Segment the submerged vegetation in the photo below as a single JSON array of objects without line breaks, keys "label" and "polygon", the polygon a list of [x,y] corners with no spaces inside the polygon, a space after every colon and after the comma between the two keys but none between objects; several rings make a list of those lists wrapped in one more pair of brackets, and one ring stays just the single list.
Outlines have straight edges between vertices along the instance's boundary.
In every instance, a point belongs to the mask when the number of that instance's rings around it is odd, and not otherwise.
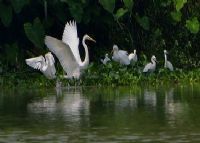
[{"label": "submerged vegetation", "polygon": [[[46,34],[58,37],[62,34],[63,28],[66,22],[75,18],[79,30],[78,37],[82,37],[83,33],[88,33],[98,42],[94,45],[90,46],[89,50],[91,63],[89,68],[85,72],[80,81],[70,81],[57,78],[66,84],[95,85],[103,86],[104,85],[125,85],[142,84],[147,81],[154,83],[172,82],[176,83],[184,81],[195,82],[199,82],[200,72],[200,52],[199,48],[200,42],[200,36],[199,31],[200,25],[199,21],[200,15],[200,1],[196,0],[150,0],[146,1],[136,0],[100,0],[96,1],[92,0],[15,0],[0,0],[0,86],[15,86],[20,85],[37,87],[38,86],[55,86],[56,80],[48,80],[40,73],[30,69],[25,63],[25,59],[45,54],[48,50],[44,45],[44,37]],[[119,45],[120,49],[126,50],[130,53],[136,48],[140,62],[135,66],[121,66],[113,62],[106,65],[100,64],[100,58],[111,51],[113,43]],[[162,68],[164,66],[160,64],[155,73],[150,75],[145,75],[141,72],[144,65],[152,55],[156,56],[158,60],[164,59],[163,54],[164,49],[168,50],[170,54],[170,60],[175,68],[175,72],[170,72]],[[57,61],[58,75],[62,74],[62,70]],[[81,46],[81,55],[84,54]]]}]

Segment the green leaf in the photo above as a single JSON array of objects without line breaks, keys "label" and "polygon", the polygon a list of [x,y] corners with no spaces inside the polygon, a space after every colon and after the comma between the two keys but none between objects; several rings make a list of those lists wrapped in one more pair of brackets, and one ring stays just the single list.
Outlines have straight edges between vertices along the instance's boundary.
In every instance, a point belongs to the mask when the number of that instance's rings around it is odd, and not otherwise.
[{"label": "green leaf", "polygon": [[138,23],[139,23],[141,27],[142,27],[144,28],[142,29],[149,30],[150,26],[149,19],[147,16],[139,17],[139,15],[136,15],[136,19]]},{"label": "green leaf", "polygon": [[116,13],[115,16],[116,19],[118,19],[122,17],[127,11],[128,13],[128,10],[127,9],[119,8]]},{"label": "green leaf", "polygon": [[10,64],[14,65],[16,62],[17,57],[18,55],[19,49],[17,43],[12,43],[14,44],[8,44],[10,45],[6,44],[5,47],[5,55],[6,59]]},{"label": "green leaf", "polygon": [[25,23],[24,25],[24,29],[27,36],[30,41],[37,47],[42,48],[44,44],[44,39],[45,33],[44,28],[39,18],[35,18],[33,24],[29,23]]},{"label": "green leaf", "polygon": [[158,28],[154,31],[154,37],[157,38],[161,36],[162,35],[162,31]]},{"label": "green leaf", "polygon": [[0,4],[0,17],[1,21],[4,25],[4,26],[8,27],[10,24],[12,20],[12,10],[11,6],[7,6],[3,4]]},{"label": "green leaf", "polygon": [[174,3],[177,11],[178,11],[183,8],[184,4],[187,3],[187,0],[174,0]]},{"label": "green leaf", "polygon": [[123,0],[125,7],[131,12],[132,12],[133,4],[134,4],[133,0]]},{"label": "green leaf", "polygon": [[81,22],[82,19],[84,14],[84,9],[87,4],[85,0],[80,0],[82,1],[78,0],[61,0],[64,2],[68,4],[71,16],[78,22]]},{"label": "green leaf", "polygon": [[197,34],[199,31],[199,27],[200,25],[198,20],[197,17],[194,17],[190,20],[186,20],[186,26],[189,31],[194,34]]},{"label": "green leaf", "polygon": [[29,3],[29,0],[12,0],[10,1],[12,5],[12,6],[14,9],[15,13],[20,13],[22,8],[27,4]]},{"label": "green leaf", "polygon": [[104,9],[111,13],[113,13],[113,11],[115,7],[115,0],[99,0],[100,4],[102,5]]},{"label": "green leaf", "polygon": [[174,21],[179,22],[181,21],[182,13],[179,11],[174,11],[170,13],[171,16]]},{"label": "green leaf", "polygon": [[170,6],[171,2],[171,0],[164,0],[166,1],[162,1],[161,4],[160,2],[161,6],[165,7]]},{"label": "green leaf", "polygon": [[[57,17],[58,21],[63,22],[61,23],[65,23],[67,19],[66,14],[66,4],[61,3],[59,2],[60,3],[55,3],[55,0],[53,4],[53,0],[52,3],[51,3],[48,5],[54,8],[54,15]],[[52,17],[51,17],[54,21],[56,19]],[[69,11],[68,8],[67,11]],[[50,18],[49,16],[48,19]]]},{"label": "green leaf", "polygon": [[71,14],[77,22],[81,22],[82,18],[82,17],[84,14],[83,7],[82,6],[78,4],[74,4],[74,5],[69,7],[70,12]]}]

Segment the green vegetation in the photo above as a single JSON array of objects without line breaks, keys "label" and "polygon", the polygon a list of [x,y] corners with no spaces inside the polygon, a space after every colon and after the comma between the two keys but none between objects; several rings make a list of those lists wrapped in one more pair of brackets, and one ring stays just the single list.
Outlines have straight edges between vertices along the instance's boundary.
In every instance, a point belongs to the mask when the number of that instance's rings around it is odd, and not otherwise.
[{"label": "green vegetation", "polygon": [[97,65],[92,63],[89,68],[85,71],[80,80],[69,80],[61,78],[62,72],[60,72],[57,75],[58,78],[54,80],[48,80],[44,75],[39,72],[35,71],[30,71],[26,73],[11,73],[1,77],[0,80],[0,87],[14,88],[18,87],[23,88],[32,88],[45,87],[43,88],[50,87],[55,87],[57,81],[62,81],[62,86],[66,87],[70,85],[74,86],[128,86],[137,85],[150,84],[154,85],[187,83],[196,83],[200,82],[200,69],[193,70],[189,71],[184,71],[180,69],[177,69],[173,72],[171,72],[167,69],[161,68],[157,69],[155,73],[147,74],[142,73],[142,69],[139,65],[134,67],[130,66],[126,67],[127,66],[122,66],[115,62],[111,62],[106,65],[100,64],[102,65]]},{"label": "green vegetation", "polygon": [[[55,81],[46,80],[41,74],[35,73],[30,73],[29,68],[25,63],[24,59],[43,54],[47,52],[46,48],[43,41],[45,33],[57,37],[61,37],[65,23],[70,20],[75,19],[78,24],[79,37],[81,38],[83,34],[87,33],[98,42],[94,45],[89,46],[90,55],[92,64],[85,74],[80,82],[81,85],[108,85],[112,84],[117,85],[130,85],[144,81],[159,82],[171,80],[175,82],[180,80],[199,81],[200,53],[199,47],[200,43],[199,25],[200,11],[200,1],[196,0],[149,0],[147,1],[133,0],[44,0],[0,0],[0,84],[12,86],[20,83],[20,85],[27,83],[38,86],[38,83],[50,85],[55,85]],[[120,48],[131,52],[136,48],[140,60],[144,61],[145,56],[147,61],[154,53],[158,60],[163,59],[163,49],[167,49],[170,53],[170,60],[177,69],[175,72],[171,73],[162,69],[158,69],[156,73],[146,77],[140,73],[143,63],[137,66],[141,68],[125,67],[121,67],[113,63],[106,66],[98,64],[101,57],[106,53],[110,53],[114,43],[119,45]],[[58,70],[60,74],[62,70]]]}]

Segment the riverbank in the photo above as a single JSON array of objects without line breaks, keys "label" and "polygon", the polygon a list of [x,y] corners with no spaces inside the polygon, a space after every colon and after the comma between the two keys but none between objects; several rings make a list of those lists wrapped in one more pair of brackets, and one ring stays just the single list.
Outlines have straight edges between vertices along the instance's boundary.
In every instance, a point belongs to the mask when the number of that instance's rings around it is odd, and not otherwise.
[{"label": "riverbank", "polygon": [[138,68],[132,67],[128,67],[116,66],[110,65],[103,66],[105,65],[97,66],[91,65],[83,74],[80,80],[70,80],[64,79],[60,76],[62,72],[58,72],[57,79],[51,80],[47,79],[39,72],[34,71],[19,73],[6,73],[1,75],[0,80],[0,87],[3,88],[22,87],[26,88],[51,87],[55,87],[58,80],[62,83],[62,86],[72,86],[76,85],[85,86],[130,86],[139,84],[140,85],[148,83],[153,85],[156,84],[176,84],[188,82],[193,83],[200,82],[200,70],[199,68],[191,70],[174,69],[176,70],[172,72],[162,68],[151,74],[145,74],[141,72],[142,70]]}]

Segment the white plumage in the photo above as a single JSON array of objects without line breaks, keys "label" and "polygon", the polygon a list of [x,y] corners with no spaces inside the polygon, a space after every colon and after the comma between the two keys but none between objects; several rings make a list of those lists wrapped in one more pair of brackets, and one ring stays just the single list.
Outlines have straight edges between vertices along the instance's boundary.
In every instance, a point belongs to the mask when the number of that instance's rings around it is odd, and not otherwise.
[{"label": "white plumage", "polygon": [[143,70],[143,72],[146,72],[144,73],[149,72],[154,72],[156,68],[156,57],[153,55],[151,58],[151,62],[146,65]]},{"label": "white plumage", "polygon": [[138,58],[137,57],[136,50],[134,50],[134,53],[130,53],[129,55],[129,59],[132,66],[133,65],[137,62]]},{"label": "white plumage", "polygon": [[113,45],[113,53],[112,60],[116,61],[117,62],[118,62],[123,65],[129,65],[130,63],[130,62],[127,51],[121,50],[120,51],[117,45]]},{"label": "white plumage", "polygon": [[90,40],[95,42],[95,40],[94,40],[86,34],[83,38],[82,41],[83,46],[85,50],[85,58],[83,62],[81,60],[79,50],[78,48],[79,44],[79,39],[77,35],[77,30],[76,23],[75,21],[71,22],[71,21],[65,25],[64,33],[63,34],[62,41],[57,39],[50,36],[46,36],[45,39],[45,43],[49,50],[53,52],[59,60],[64,70],[67,74],[66,78],[71,78],[73,77],[79,79],[81,72],[82,69],[86,69],[88,67],[89,63],[89,57],[88,48],[86,44],[85,43],[86,40]]},{"label": "white plumage", "polygon": [[165,60],[164,67],[170,69],[168,70],[173,71],[173,66],[170,61],[167,60],[167,54],[168,54],[167,50],[164,50],[164,54]]},{"label": "white plumage", "polygon": [[54,65],[55,61],[53,55],[52,56],[51,52],[47,52],[49,53],[45,54],[45,59],[42,55],[37,57],[31,58],[25,60],[27,65],[28,65],[33,68],[41,71],[48,79],[52,79],[56,78],[56,70]]},{"label": "white plumage", "polygon": [[79,39],[77,33],[77,29],[76,22],[74,21],[70,22],[72,21],[70,21],[66,23],[63,34],[62,39],[63,42],[67,44],[68,44],[71,49],[71,50],[75,57],[78,63],[81,64],[81,60],[79,51],[78,46],[79,48]]},{"label": "white plumage", "polygon": [[106,52],[105,57],[104,59],[101,59],[101,61],[105,66],[107,63],[107,62],[111,61],[110,58],[109,58],[107,53]]}]

